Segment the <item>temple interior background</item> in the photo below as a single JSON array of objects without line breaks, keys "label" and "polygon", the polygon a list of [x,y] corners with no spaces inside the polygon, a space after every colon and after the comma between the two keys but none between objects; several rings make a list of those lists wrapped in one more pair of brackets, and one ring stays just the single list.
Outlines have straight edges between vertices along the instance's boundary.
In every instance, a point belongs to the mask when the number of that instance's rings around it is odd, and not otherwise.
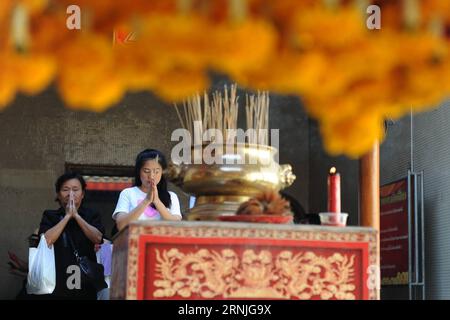
[{"label": "temple interior background", "polygon": [[[0,256],[5,258],[0,275],[0,299],[13,299],[22,286],[22,280],[7,272],[6,260],[9,250],[26,259],[28,251],[27,238],[38,226],[43,210],[55,207],[53,182],[70,165],[113,166],[119,168],[133,166],[135,154],[145,147],[157,148],[170,155],[171,147],[177,143],[170,141],[171,131],[179,127],[175,109],[147,93],[129,94],[119,104],[102,114],[87,112],[76,112],[66,109],[55,91],[52,87],[36,97],[19,96],[12,105],[0,114],[0,146],[2,155],[0,159],[0,202],[2,206],[0,242]],[[406,177],[412,161],[415,171],[424,171],[426,271],[426,298],[431,299],[450,299],[450,280],[447,276],[450,272],[450,218],[448,214],[450,199],[447,195],[450,190],[450,157],[448,138],[450,131],[450,104],[444,104],[432,111],[387,122],[387,139],[380,145],[380,185]],[[298,97],[271,94],[270,113],[270,128],[280,128],[280,163],[290,163],[297,178],[293,185],[284,190],[299,201],[308,213],[318,213],[326,210],[326,177],[330,166],[336,166],[342,177],[342,211],[349,213],[348,226],[359,226],[358,199],[359,161],[343,157],[329,157],[324,150],[316,123],[307,116]],[[111,212],[119,193],[90,192],[85,200],[100,209],[108,234],[112,227]],[[408,299],[406,286],[381,287],[381,299]],[[172,184],[169,189],[176,191],[182,203],[183,213],[188,207],[188,196]],[[221,89],[228,79],[216,77],[210,91]],[[243,92],[240,88],[238,92],[242,97]]]}]

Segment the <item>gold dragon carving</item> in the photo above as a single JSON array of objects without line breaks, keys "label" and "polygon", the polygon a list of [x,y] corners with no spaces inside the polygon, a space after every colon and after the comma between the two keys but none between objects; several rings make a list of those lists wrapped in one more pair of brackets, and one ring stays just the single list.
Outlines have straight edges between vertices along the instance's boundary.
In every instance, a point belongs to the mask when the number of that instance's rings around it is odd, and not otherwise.
[{"label": "gold dragon carving", "polygon": [[336,253],[328,257],[319,256],[312,252],[301,252],[294,254],[290,251],[281,251],[274,257],[270,251],[262,250],[258,253],[253,250],[245,250],[240,257],[233,249],[224,249],[219,252],[213,250],[203,249],[189,253],[183,253],[175,248],[165,250],[156,249],[156,278],[154,282],[155,289],[152,295],[156,298],[167,298],[177,296],[184,298],[195,296],[205,298],[221,297],[226,298],[269,298],[292,299],[308,299],[315,297],[322,299],[355,299],[354,273],[354,263],[355,255],[348,256]]}]

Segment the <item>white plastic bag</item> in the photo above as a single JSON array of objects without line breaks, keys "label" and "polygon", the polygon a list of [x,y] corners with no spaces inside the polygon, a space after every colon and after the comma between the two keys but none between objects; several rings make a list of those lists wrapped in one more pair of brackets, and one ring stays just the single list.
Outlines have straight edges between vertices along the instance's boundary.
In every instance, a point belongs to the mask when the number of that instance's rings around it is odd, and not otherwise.
[{"label": "white plastic bag", "polygon": [[54,291],[56,284],[55,255],[54,257],[54,246],[48,247],[44,234],[42,234],[37,248],[30,248],[29,253],[29,269],[26,288],[28,294],[50,294]]}]

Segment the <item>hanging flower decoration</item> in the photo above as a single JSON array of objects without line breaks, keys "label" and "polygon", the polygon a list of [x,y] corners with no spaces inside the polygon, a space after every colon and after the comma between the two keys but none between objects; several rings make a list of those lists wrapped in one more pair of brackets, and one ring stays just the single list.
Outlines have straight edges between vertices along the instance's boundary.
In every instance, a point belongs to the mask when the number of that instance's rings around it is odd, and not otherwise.
[{"label": "hanging flower decoration", "polygon": [[[135,0],[131,2],[103,0],[2,0],[0,4],[0,27],[3,32],[0,40],[0,111],[10,105],[18,93],[33,95],[54,84],[68,108],[101,112],[119,103],[127,91],[150,91],[168,103],[184,100],[193,94],[209,89],[208,71],[224,73],[241,86],[255,90],[267,90],[301,97],[310,116],[318,120],[326,149],[331,154],[358,157],[371,148],[374,142],[383,139],[383,121],[387,118],[398,118],[410,111],[419,112],[435,106],[447,98],[450,91],[450,2],[445,0],[220,0]],[[372,4],[381,7],[381,30],[368,30],[366,8]],[[69,15],[66,10],[71,5],[78,5],[81,10],[81,30],[70,30],[65,26]]]}]

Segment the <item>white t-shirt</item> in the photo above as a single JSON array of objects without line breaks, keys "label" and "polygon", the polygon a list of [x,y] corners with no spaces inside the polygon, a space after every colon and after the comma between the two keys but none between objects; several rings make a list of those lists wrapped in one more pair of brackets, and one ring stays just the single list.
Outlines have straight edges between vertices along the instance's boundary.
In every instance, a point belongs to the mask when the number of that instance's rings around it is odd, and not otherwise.
[{"label": "white t-shirt", "polygon": [[[137,207],[145,198],[147,194],[139,189],[136,185],[135,187],[127,188],[121,191],[116,207],[112,216],[115,221],[119,212],[128,213]],[[138,220],[162,220],[159,212],[155,209],[150,206],[145,209],[145,210],[140,216]],[[171,214],[181,216],[180,206],[179,201],[177,196],[174,192],[170,191],[169,192],[171,200],[171,205],[168,209]]]}]

